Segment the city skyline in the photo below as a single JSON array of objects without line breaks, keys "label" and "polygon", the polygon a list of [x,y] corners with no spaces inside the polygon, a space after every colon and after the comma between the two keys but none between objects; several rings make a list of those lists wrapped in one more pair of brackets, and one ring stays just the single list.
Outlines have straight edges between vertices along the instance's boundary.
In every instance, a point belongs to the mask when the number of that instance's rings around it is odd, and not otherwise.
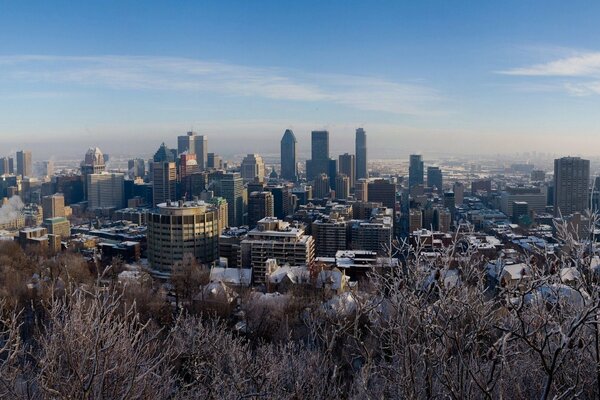
[{"label": "city skyline", "polygon": [[354,129],[362,126],[370,134],[370,158],[392,158],[397,153],[444,152],[448,154],[505,154],[528,148],[553,154],[599,156],[600,132],[595,113],[599,103],[600,50],[597,46],[598,30],[594,18],[600,6],[593,4],[577,8],[558,2],[484,4],[456,7],[437,1],[425,4],[380,3],[376,8],[366,3],[347,6],[339,2],[284,5],[272,2],[188,4],[172,9],[157,3],[148,3],[143,9],[124,3],[105,8],[94,4],[43,3],[2,5],[0,32],[5,39],[0,56],[0,144],[3,153],[26,147],[46,159],[96,144],[108,153],[148,153],[163,140],[193,130],[213,138],[213,150],[219,154],[278,153],[274,138],[291,128],[298,137],[298,154],[305,154],[309,148],[307,137],[312,130],[329,130],[339,153],[352,150]]}]

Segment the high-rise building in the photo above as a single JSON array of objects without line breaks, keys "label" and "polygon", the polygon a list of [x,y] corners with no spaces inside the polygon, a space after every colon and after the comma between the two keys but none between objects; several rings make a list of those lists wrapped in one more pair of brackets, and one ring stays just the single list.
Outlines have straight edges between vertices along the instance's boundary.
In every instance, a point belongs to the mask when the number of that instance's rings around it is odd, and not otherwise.
[{"label": "high-rise building", "polygon": [[124,174],[120,173],[104,173],[87,175],[88,201],[88,206],[90,209],[113,208],[118,209],[124,207]]},{"label": "high-rise building", "polygon": [[251,193],[248,198],[248,224],[250,228],[254,228],[260,220],[266,217],[274,217],[274,206],[273,193],[266,191],[260,192],[256,191]]},{"label": "high-rise building", "polygon": [[336,181],[335,186],[335,197],[338,199],[348,199],[350,196],[350,181],[349,177],[343,174],[337,174],[335,181]]},{"label": "high-rise building", "polygon": [[490,184],[492,183],[490,179],[478,179],[480,180],[473,181],[471,184],[471,191],[472,195],[476,195],[481,192],[490,193],[492,185]]},{"label": "high-rise building", "polygon": [[32,156],[31,151],[26,151],[20,150],[22,151],[17,151],[16,155],[17,163],[17,175],[24,177],[33,177],[33,171]]},{"label": "high-rise building", "polygon": [[376,252],[380,255],[384,256],[390,251],[393,232],[393,209],[379,208],[372,215],[368,220],[355,220],[351,222],[350,236],[351,248],[355,250],[366,250]]},{"label": "high-rise building", "polygon": [[153,157],[153,162],[176,162],[177,156],[177,150],[168,148],[165,143],[162,143],[161,145]]},{"label": "high-rise building", "polygon": [[323,217],[312,223],[311,230],[312,235],[315,241],[315,252],[317,257],[334,257],[338,250],[344,250],[348,248],[348,229],[349,223],[342,218]]},{"label": "high-rise building", "polygon": [[196,155],[185,152],[180,155],[179,170],[179,176],[180,182],[186,177],[192,174],[200,172],[196,159]]},{"label": "high-rise building", "polygon": [[244,185],[243,180],[239,173],[224,173],[220,178],[220,196],[226,198],[228,205],[228,217],[229,225],[238,227],[244,225],[244,217],[246,206],[246,198],[244,195]]},{"label": "high-rise building", "polygon": [[134,159],[128,160],[128,171],[130,179],[140,178],[144,178],[145,176],[145,160],[140,158],[138,158]]},{"label": "high-rise building", "polygon": [[[338,173],[343,174],[347,176],[349,180],[350,188],[355,188],[356,176],[355,167],[356,165],[355,160],[355,156],[351,154],[346,153],[339,156],[338,163]],[[337,185],[336,187],[336,193],[337,191]]]},{"label": "high-rise building", "polygon": [[147,251],[149,264],[152,268],[165,272],[170,272],[175,263],[184,259],[185,255],[191,255],[201,263],[211,263],[218,259],[219,216],[217,208],[204,202],[177,202],[159,203],[155,209],[147,213]]},{"label": "high-rise building", "polygon": [[207,153],[207,168],[214,169],[222,169],[223,167],[223,162],[222,157],[214,153]]},{"label": "high-rise building", "polygon": [[206,169],[207,165],[208,155],[207,157],[208,152],[207,135],[197,135],[194,139],[194,145],[195,149],[194,153],[196,154],[196,160],[201,171],[202,170]]},{"label": "high-rise building", "polygon": [[307,180],[313,180],[321,174],[325,174],[330,175],[329,143],[329,131],[312,131],[311,136],[311,159],[307,160],[307,164],[306,168],[307,172]]},{"label": "high-rise building", "polygon": [[368,180],[366,179],[360,179],[356,182],[355,193],[355,197],[357,201],[366,202],[368,201]]},{"label": "high-rise building", "polygon": [[249,232],[245,240],[241,241],[242,267],[252,267],[254,283],[265,283],[267,260],[275,259],[279,265],[288,264],[294,266],[310,265],[314,258],[314,240],[312,236],[305,234],[304,228],[293,226],[286,222],[273,218],[265,218],[259,222],[257,227]]},{"label": "high-rise building", "polygon": [[297,198],[292,192],[290,187],[285,185],[268,185],[264,190],[271,192],[273,196],[274,208],[274,216],[279,219],[283,220],[289,215],[293,214],[297,206]]},{"label": "high-rise building", "polygon": [[427,186],[431,188],[436,188],[437,193],[443,193],[443,179],[442,172],[440,168],[436,166],[432,166],[427,168]]},{"label": "high-rise building", "polygon": [[177,174],[176,163],[167,161],[163,162],[152,162],[152,169],[153,200],[154,205],[165,203],[168,201],[173,201],[177,199],[177,195],[176,191],[177,187]]},{"label": "high-rise building", "polygon": [[44,226],[47,230],[49,234],[59,236],[64,239],[69,238],[71,234],[70,229],[70,222],[63,216],[61,217],[56,217],[44,219]]},{"label": "high-rise building", "polygon": [[356,131],[355,143],[356,165],[356,179],[364,179],[368,178],[367,155],[367,137],[366,133],[363,128],[357,128]]},{"label": "high-rise building", "polygon": [[459,182],[455,182],[453,186],[453,190],[455,197],[455,205],[458,206],[462,205],[464,201],[465,187],[464,183]]},{"label": "high-rise building", "polygon": [[65,217],[65,199],[63,194],[58,193],[53,195],[45,196],[42,199],[43,218],[45,219],[59,217]]},{"label": "high-rise building", "polygon": [[296,157],[296,148],[297,140],[292,130],[287,129],[284,134],[281,140],[280,146],[281,168],[281,173],[280,175],[282,179],[295,182],[298,178],[298,173]]},{"label": "high-rise building", "polygon": [[536,182],[544,182],[546,178],[546,172],[543,170],[532,170],[531,173],[531,181]]},{"label": "high-rise building", "polygon": [[242,161],[240,169],[241,171],[241,176],[245,182],[250,182],[256,180],[263,182],[265,178],[265,167],[263,159],[260,155],[256,154],[248,154]]},{"label": "high-rise building", "polygon": [[416,185],[420,185],[424,184],[424,164],[421,155],[410,155],[409,172],[409,189]]},{"label": "high-rise building", "polygon": [[189,154],[195,154],[195,137],[196,137],[194,132],[187,132],[187,135],[181,135],[177,137],[177,146],[178,144],[177,151],[178,155],[179,155],[185,152]]},{"label": "high-rise building", "polygon": [[554,160],[554,211],[555,215],[567,216],[577,212],[582,212],[590,207],[589,197],[590,173],[590,161],[576,157],[566,157]]},{"label": "high-rise building", "polygon": [[14,159],[11,157],[4,157],[0,158],[0,176],[5,175],[9,175],[14,174]]},{"label": "high-rise building", "polygon": [[313,191],[313,198],[320,199],[328,197],[330,193],[330,189],[329,178],[327,174],[323,173],[314,178]]},{"label": "high-rise building", "polygon": [[368,202],[380,202],[383,206],[393,210],[395,209],[396,197],[396,186],[391,182],[387,180],[383,179],[378,179],[368,183]]},{"label": "high-rise building", "polygon": [[411,233],[417,230],[422,229],[423,225],[423,214],[421,210],[419,209],[412,209],[411,207],[409,214],[409,232]]}]

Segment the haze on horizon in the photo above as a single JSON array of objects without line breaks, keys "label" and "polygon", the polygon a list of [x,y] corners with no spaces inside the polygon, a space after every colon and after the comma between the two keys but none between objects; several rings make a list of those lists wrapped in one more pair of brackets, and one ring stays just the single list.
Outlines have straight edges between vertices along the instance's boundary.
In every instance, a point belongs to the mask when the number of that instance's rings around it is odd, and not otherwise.
[{"label": "haze on horizon", "polygon": [[600,27],[597,23],[600,3],[576,4],[557,1],[478,3],[458,6],[447,1],[354,3],[341,2],[238,2],[176,4],[121,2],[90,3],[54,2],[0,3],[0,154],[24,147],[32,149],[35,157],[72,154],[76,157],[94,144],[109,153],[152,153],[163,140],[173,147],[176,136],[191,129],[209,136],[211,150],[225,155],[251,152],[276,153],[284,130],[291,127],[298,137],[300,152],[309,149],[309,132],[314,129],[330,129],[333,151],[352,151],[354,129],[362,125],[369,134],[370,156],[374,158],[415,151],[454,154],[493,154],[531,151],[600,156]]}]

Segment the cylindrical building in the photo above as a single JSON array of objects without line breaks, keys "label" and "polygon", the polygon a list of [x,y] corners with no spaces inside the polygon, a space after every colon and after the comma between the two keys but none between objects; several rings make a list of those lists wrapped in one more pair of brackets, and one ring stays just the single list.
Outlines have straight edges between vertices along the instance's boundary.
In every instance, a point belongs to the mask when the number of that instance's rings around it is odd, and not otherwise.
[{"label": "cylindrical building", "polygon": [[217,207],[200,201],[182,202],[184,201],[161,203],[147,214],[147,251],[149,264],[152,268],[168,273],[176,262],[182,260],[185,254],[192,254],[200,263],[210,263],[218,259],[219,215]]}]

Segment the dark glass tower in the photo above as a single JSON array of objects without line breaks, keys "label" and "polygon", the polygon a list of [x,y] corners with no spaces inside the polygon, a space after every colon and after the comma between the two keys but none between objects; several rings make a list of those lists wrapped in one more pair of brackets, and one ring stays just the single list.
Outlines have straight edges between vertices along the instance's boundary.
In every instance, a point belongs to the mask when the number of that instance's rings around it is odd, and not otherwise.
[{"label": "dark glass tower", "polygon": [[368,178],[367,159],[367,140],[366,133],[363,128],[358,128],[356,131],[355,146],[356,168],[355,167],[356,180],[365,178]]},{"label": "dark glass tower", "polygon": [[311,136],[311,160],[307,160],[307,176],[308,180],[312,180],[321,174],[324,173],[329,175],[330,166],[329,151],[329,131],[312,131]]},{"label": "dark glass tower", "polygon": [[293,131],[288,129],[285,132],[281,140],[280,146],[281,152],[280,151],[281,161],[281,178],[290,181],[297,181],[297,173],[296,150],[296,145],[297,141]]},{"label": "dark glass tower", "polygon": [[409,189],[416,185],[420,185],[424,183],[424,164],[422,160],[422,155],[410,155],[409,174]]}]

